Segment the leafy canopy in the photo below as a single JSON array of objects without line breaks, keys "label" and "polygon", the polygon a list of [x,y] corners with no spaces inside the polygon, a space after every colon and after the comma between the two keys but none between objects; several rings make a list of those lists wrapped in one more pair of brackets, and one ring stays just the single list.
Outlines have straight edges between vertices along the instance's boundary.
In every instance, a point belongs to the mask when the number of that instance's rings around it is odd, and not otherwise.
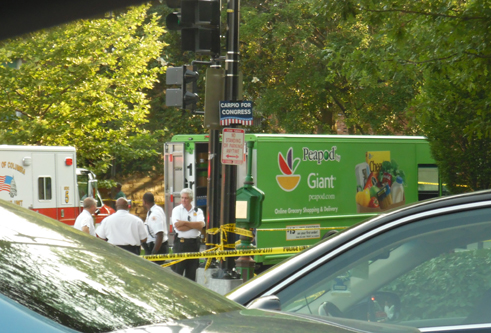
[{"label": "leafy canopy", "polygon": [[[158,16],[147,14],[148,5],[133,8],[112,19],[83,20],[3,42],[0,46],[0,132],[2,143],[11,144],[54,145],[71,145],[77,148],[80,165],[84,165],[96,172],[104,171],[109,167],[115,147],[129,147],[133,137],[146,132],[140,128],[146,121],[149,105],[145,90],[152,88],[162,67],[149,67],[148,62],[158,57],[164,44],[159,38],[164,31],[157,23]],[[8,64],[20,60],[23,64],[17,69],[11,68]]]},{"label": "leafy canopy", "polygon": [[247,2],[241,9],[243,24],[241,30],[243,65],[247,96],[254,101],[256,112],[269,121],[257,130],[302,133],[319,133],[332,131],[332,118],[342,117],[352,133],[365,134],[422,134],[427,136],[443,179],[453,193],[489,188],[491,176],[491,160],[488,155],[491,138],[491,82],[490,77],[491,55],[491,3],[487,0],[425,0],[421,1],[393,0],[300,0],[292,1],[269,0]]}]

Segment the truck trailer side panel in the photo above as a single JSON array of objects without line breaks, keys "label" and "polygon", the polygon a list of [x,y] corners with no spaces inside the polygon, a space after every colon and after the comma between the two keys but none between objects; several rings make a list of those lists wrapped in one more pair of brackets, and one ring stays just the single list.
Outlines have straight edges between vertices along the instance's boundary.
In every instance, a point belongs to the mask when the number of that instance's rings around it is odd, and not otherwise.
[{"label": "truck trailer side panel", "polygon": [[[378,137],[322,137],[314,136],[293,138],[285,137],[267,137],[258,137],[254,148],[257,152],[256,168],[257,172],[256,186],[266,193],[263,205],[262,225],[256,232],[256,243],[258,248],[314,244],[321,239],[322,235],[331,229],[341,230],[378,213],[418,200],[418,165],[435,165],[430,155],[428,143],[422,138]],[[396,182],[396,177],[401,177],[403,185],[396,202],[389,192]],[[270,264],[275,263],[284,257],[280,255],[258,258]],[[361,204],[357,197],[365,196],[367,201]],[[386,196],[376,192],[389,191]],[[307,228],[321,228],[316,230],[301,230]],[[283,229],[280,231],[271,231],[271,229]]]},{"label": "truck trailer side panel", "polygon": [[[252,174],[256,186],[265,193],[262,212],[262,226],[256,230],[255,240],[257,248],[264,248],[315,244],[328,231],[334,229],[341,230],[376,214],[420,199],[441,195],[441,185],[438,179],[438,171],[432,158],[427,140],[423,137],[393,136],[290,135],[270,134],[246,134],[245,141],[254,141],[254,148],[246,153],[253,156]],[[182,177],[178,188],[189,186],[195,190],[197,157],[196,153],[198,145],[206,145],[208,139],[202,135],[178,135],[173,137],[171,144],[184,144],[185,153],[182,164]],[[277,263],[289,255],[255,256],[255,261],[268,265]],[[242,187],[246,173],[245,163],[237,168],[237,188]],[[172,186],[176,191],[175,179],[170,177],[168,164],[165,172],[166,194]]]}]

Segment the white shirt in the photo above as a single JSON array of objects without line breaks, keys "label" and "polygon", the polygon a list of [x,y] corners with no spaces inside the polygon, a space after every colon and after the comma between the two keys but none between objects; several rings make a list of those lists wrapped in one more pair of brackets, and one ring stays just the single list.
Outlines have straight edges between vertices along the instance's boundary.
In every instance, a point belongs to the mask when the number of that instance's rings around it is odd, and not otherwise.
[{"label": "white shirt", "polygon": [[115,245],[122,245],[141,246],[141,241],[148,237],[142,220],[138,217],[131,214],[126,210],[118,210],[117,212],[105,218],[97,229],[96,232],[99,237],[108,240],[108,243]]},{"label": "white shirt", "polygon": [[179,220],[195,222],[203,222],[204,227],[204,215],[202,209],[192,207],[189,212],[182,204],[173,209],[171,218],[173,226],[177,233],[179,238],[195,238],[199,237],[201,233],[200,230],[194,229],[189,230],[185,231],[179,231],[175,228],[174,224]]},{"label": "white shirt", "polygon": [[145,224],[147,228],[148,234],[147,243],[151,242],[155,242],[155,235],[159,232],[163,232],[163,239],[162,243],[168,240],[168,229],[165,214],[162,208],[156,204],[149,209],[149,215],[147,212],[147,217],[145,221]]},{"label": "white shirt", "polygon": [[95,236],[95,230],[93,218],[89,211],[88,212],[85,208],[77,218],[73,226],[73,227],[81,231],[83,227],[86,226],[90,229],[89,230],[90,235]]}]

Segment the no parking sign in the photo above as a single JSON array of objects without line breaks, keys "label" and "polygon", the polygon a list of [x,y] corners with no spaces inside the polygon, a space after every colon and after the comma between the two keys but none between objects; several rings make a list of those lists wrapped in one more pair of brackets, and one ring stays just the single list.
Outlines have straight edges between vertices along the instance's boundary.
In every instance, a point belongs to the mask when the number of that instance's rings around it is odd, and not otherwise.
[{"label": "no parking sign", "polygon": [[230,128],[224,128],[222,134],[222,149],[221,160],[222,164],[236,165],[240,165],[244,163],[245,156],[244,151],[244,143],[245,133],[244,129]]}]

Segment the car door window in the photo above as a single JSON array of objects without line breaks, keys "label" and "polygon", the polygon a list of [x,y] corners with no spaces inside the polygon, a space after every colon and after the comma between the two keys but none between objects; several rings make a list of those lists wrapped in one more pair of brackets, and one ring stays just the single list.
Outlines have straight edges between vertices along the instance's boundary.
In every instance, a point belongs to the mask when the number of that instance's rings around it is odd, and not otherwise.
[{"label": "car door window", "polygon": [[491,309],[491,237],[491,210],[489,208],[456,212],[421,219],[380,233],[346,251],[342,254],[326,262],[277,293],[284,311],[304,313],[324,316],[328,315],[369,321],[388,322],[417,327],[447,326],[489,322],[489,313]]}]

